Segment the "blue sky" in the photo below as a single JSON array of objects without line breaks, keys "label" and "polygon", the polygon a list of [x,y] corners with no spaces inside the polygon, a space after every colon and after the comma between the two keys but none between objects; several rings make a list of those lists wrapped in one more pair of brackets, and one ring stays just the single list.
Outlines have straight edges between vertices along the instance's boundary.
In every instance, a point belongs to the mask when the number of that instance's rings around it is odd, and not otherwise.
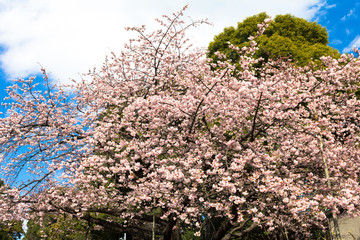
[{"label": "blue sky", "polygon": [[350,0],[258,0],[178,0],[174,1],[162,0],[61,0],[0,0],[0,99],[5,96],[4,88],[11,83],[11,79],[28,77],[39,74],[41,66],[45,67],[53,80],[63,83],[67,83],[72,79],[77,80],[81,78],[80,74],[85,72],[102,63],[106,55],[111,51],[118,52],[132,35],[128,32],[124,31],[124,27],[145,24],[152,30],[155,25],[153,19],[178,10],[188,3],[190,7],[185,14],[193,19],[208,18],[214,26],[202,26],[192,31],[190,35],[196,46],[206,47],[214,35],[222,31],[224,27],[235,25],[247,17],[265,11],[272,16],[289,13],[312,21],[316,21],[328,29],[330,45],[342,52],[350,52],[353,45],[360,46],[360,34],[359,17],[360,5],[358,1]]},{"label": "blue sky", "polygon": [[360,47],[360,25],[359,27],[360,19],[360,1],[348,0],[328,0],[326,5],[322,6],[311,20],[316,20],[318,23],[327,28],[329,35],[329,45],[337,49],[341,52],[351,52],[353,45]]}]

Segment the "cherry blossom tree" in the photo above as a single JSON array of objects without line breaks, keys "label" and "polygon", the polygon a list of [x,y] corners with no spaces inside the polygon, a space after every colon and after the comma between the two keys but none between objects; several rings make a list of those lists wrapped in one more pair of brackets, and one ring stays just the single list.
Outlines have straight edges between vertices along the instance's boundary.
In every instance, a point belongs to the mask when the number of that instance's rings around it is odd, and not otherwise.
[{"label": "cherry blossom tree", "polygon": [[[235,66],[226,61],[213,65],[203,50],[193,48],[186,36],[186,30],[205,21],[187,23],[183,19],[183,10],[159,21],[161,29],[148,34],[145,27],[129,28],[140,35],[125,46],[124,51],[108,58],[101,69],[89,72],[90,79],[73,85],[73,91],[51,86],[44,71],[46,90],[41,92],[35,90],[33,79],[21,80],[7,91],[13,100],[6,117],[0,120],[0,149],[2,156],[3,171],[12,180],[27,169],[33,178],[15,188],[3,187],[0,199],[2,221],[54,213],[63,214],[107,228],[125,232],[143,239],[150,239],[160,235],[164,239],[181,239],[181,228],[193,229],[197,236],[204,234],[205,225],[213,240],[236,239],[260,228],[274,234],[293,234],[306,239],[314,227],[322,229],[328,228],[328,220],[342,214],[355,215],[359,214],[360,138],[360,101],[355,97],[359,82],[360,62],[353,55],[343,55],[338,59],[323,56],[321,65],[297,66],[288,61],[270,61],[259,67],[253,56],[256,51],[256,36],[252,37],[251,46],[240,49],[233,47],[239,54],[241,71],[235,70]],[[259,28],[259,37],[270,20],[266,20]]]}]

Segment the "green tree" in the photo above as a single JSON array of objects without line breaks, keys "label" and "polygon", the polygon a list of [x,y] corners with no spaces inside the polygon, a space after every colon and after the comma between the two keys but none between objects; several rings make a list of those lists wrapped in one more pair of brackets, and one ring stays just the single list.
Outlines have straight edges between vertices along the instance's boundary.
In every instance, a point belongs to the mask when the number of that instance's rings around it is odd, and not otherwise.
[{"label": "green tree", "polygon": [[[315,22],[310,22],[304,19],[293,16],[289,14],[284,15],[277,15],[263,34],[257,40],[259,50],[256,56],[264,58],[264,60],[282,58],[290,58],[299,65],[305,65],[314,60],[318,59],[322,56],[339,56],[339,52],[328,45],[328,35],[326,29]],[[231,26],[224,29],[224,31],[215,36],[213,41],[208,45],[208,57],[213,58],[215,62],[219,59],[214,53],[218,51],[225,54],[227,59],[231,59],[235,63],[239,61],[239,55],[229,47],[230,43],[240,48],[249,45],[249,36],[255,36],[258,30],[258,25],[264,22],[269,16],[265,13],[261,13],[247,18],[243,22],[239,22],[236,28]]]},{"label": "green tree", "polygon": [[23,235],[22,222],[20,221],[13,221],[10,223],[4,224],[0,224],[0,240],[12,240],[21,239],[22,233]]},{"label": "green tree", "polygon": [[[11,240],[20,239],[22,235],[24,232],[22,228],[22,221],[8,221],[10,222],[6,222],[0,223],[0,240]],[[0,187],[4,186],[4,182],[0,179]]]},{"label": "green tree", "polygon": [[42,239],[55,240],[73,240],[71,239],[84,240],[88,239],[97,240],[118,240],[123,234],[109,229],[96,227],[96,225],[83,220],[72,217],[65,214],[62,215],[58,214],[52,214],[48,213],[43,218],[42,223],[40,223],[40,219],[36,218],[29,220],[27,225],[28,229],[23,239],[24,240],[38,240]]}]

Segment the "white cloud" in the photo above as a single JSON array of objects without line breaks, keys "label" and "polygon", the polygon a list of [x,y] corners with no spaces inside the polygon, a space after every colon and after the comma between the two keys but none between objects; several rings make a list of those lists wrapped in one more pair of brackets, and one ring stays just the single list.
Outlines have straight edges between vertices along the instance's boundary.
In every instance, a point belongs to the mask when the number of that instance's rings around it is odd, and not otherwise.
[{"label": "white cloud", "polygon": [[351,9],[348,14],[347,14],[340,19],[343,21],[344,21],[348,18],[354,15],[355,16],[356,16],[354,12],[354,9]]},{"label": "white cloud", "polygon": [[337,7],[336,6],[336,4],[331,4],[333,5],[328,5],[324,8],[329,9]]},{"label": "white cloud", "polygon": [[206,18],[213,22],[214,26],[204,26],[192,31],[193,40],[197,42],[197,45],[206,47],[214,35],[222,31],[224,27],[233,25],[247,17],[265,11],[271,15],[290,13],[310,20],[323,4],[325,0],[299,0],[295,1],[281,0],[181,0],[174,1],[164,0],[134,0],[130,1],[118,0],[0,0],[0,46],[5,50],[0,55],[0,62],[2,70],[6,73],[9,78],[27,77],[28,75],[38,73],[40,69],[39,63],[48,70],[55,79],[59,79],[64,82],[70,78],[79,79],[79,73],[86,72],[94,66],[100,64],[110,50],[119,51],[123,45],[130,37],[130,33],[125,31],[123,27],[146,24],[149,28],[154,29],[154,18],[179,10],[187,3],[189,3],[189,10],[185,13],[193,19]]},{"label": "white cloud", "polygon": [[333,40],[332,40],[331,44],[338,45],[342,44],[343,42],[339,39],[335,39]]},{"label": "white cloud", "polygon": [[357,35],[352,41],[346,48],[344,48],[342,52],[347,53],[351,52],[352,51],[354,47],[359,48],[360,48],[360,35]]}]

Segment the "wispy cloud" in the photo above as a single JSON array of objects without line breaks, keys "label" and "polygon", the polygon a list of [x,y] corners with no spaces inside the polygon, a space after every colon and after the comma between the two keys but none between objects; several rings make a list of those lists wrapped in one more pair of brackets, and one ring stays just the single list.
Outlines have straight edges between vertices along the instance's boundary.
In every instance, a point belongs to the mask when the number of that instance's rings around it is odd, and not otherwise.
[{"label": "wispy cloud", "polygon": [[110,50],[118,51],[130,37],[130,33],[125,31],[123,27],[146,24],[149,28],[153,28],[154,18],[180,9],[189,2],[189,10],[185,13],[195,19],[207,17],[214,23],[214,27],[201,27],[192,32],[193,40],[197,42],[198,46],[206,46],[212,39],[214,35],[222,31],[224,27],[234,25],[248,16],[264,11],[271,15],[290,13],[311,20],[325,0],[299,0],[295,1],[281,0],[255,0],[249,1],[227,0],[179,0],[175,1],[161,0],[134,0],[130,1],[120,0],[50,0],[0,0],[0,47],[6,51],[0,52],[0,66],[8,78],[26,77],[31,74],[39,73],[39,63],[49,71],[55,79],[66,81],[70,78],[79,79],[79,73],[83,73],[102,62],[105,56]]},{"label": "wispy cloud", "polygon": [[328,5],[327,0],[323,0],[319,1],[311,7],[313,8],[314,13],[311,19],[312,21],[316,21],[318,22],[323,17],[327,14],[328,10],[336,6],[336,5],[334,4],[332,5]]},{"label": "wispy cloud", "polygon": [[347,53],[352,51],[354,47],[359,48],[360,46],[360,35],[357,35],[347,47],[343,49],[343,52]]},{"label": "wispy cloud", "polygon": [[335,8],[336,6],[336,4],[332,4],[330,5],[326,5],[325,8],[328,9]]},{"label": "wispy cloud", "polygon": [[344,21],[348,18],[352,16],[356,16],[355,15],[354,11],[355,13],[354,9],[351,9],[348,14],[347,14],[340,19],[343,21]]},{"label": "wispy cloud", "polygon": [[338,39],[335,39],[331,41],[331,44],[335,45],[339,45],[343,43],[342,41]]}]

